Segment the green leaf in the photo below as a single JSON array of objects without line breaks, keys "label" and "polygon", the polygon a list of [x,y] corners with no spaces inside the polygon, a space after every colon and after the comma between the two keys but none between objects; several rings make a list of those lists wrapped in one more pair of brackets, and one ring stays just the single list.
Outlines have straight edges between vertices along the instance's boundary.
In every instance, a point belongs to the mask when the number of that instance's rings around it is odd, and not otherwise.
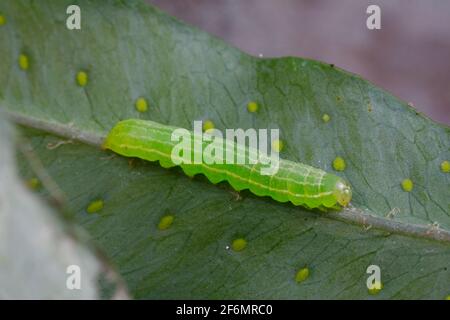
[{"label": "green leaf", "polygon": [[[81,9],[81,30],[69,30],[65,28],[66,8],[72,1],[53,1],[31,5],[29,1],[1,3],[0,10],[8,22],[0,28],[0,104],[13,120],[25,127],[24,132],[49,174],[64,193],[73,218],[87,230],[118,268],[135,298],[428,298],[441,299],[450,294],[450,175],[439,170],[441,162],[450,159],[450,129],[422,116],[403,102],[359,77],[324,63],[300,58],[263,59],[250,56],[200,31],[185,25],[139,1],[76,1]],[[337,173],[351,182],[354,192],[352,207],[341,212],[319,213],[242,192],[239,196],[226,184],[212,185],[203,177],[188,178],[178,169],[166,170],[153,163],[124,158],[98,149],[102,139],[116,122],[128,118],[140,118],[192,129],[192,120],[212,120],[217,128],[279,128],[284,145],[282,157],[302,162],[333,172],[332,161],[341,156],[346,164],[345,170]],[[380,267],[383,290],[372,296],[366,287],[367,267],[373,264]],[[136,111],[135,102],[140,96],[148,100],[148,112]],[[27,72],[19,68],[18,59],[22,52],[30,58]],[[77,84],[76,75],[80,70],[87,72],[88,82],[83,88]],[[97,213],[87,213],[87,206],[100,199],[104,205]],[[234,239],[246,239],[246,246],[239,252],[230,248]],[[158,228],[161,218],[173,215],[173,223],[163,231]],[[28,178],[33,174],[24,159],[20,159],[23,175]],[[413,181],[413,189],[408,193],[400,185],[405,178]],[[246,105],[253,100],[259,104],[257,113],[249,113]],[[41,194],[52,197],[54,190],[43,190]],[[298,277],[298,271],[305,268],[309,270]]]}]

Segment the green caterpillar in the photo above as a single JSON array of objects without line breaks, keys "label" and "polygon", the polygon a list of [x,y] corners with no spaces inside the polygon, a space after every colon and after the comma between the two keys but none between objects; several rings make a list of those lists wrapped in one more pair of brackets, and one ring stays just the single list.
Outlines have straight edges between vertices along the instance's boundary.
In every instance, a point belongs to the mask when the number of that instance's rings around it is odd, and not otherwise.
[{"label": "green caterpillar", "polygon": [[[182,160],[202,157],[194,147],[189,154],[174,155],[174,151],[179,143],[173,140],[174,130],[183,130],[192,138],[187,142],[191,145],[203,138],[194,132],[149,121],[134,119],[129,119],[117,123],[109,133],[104,142],[103,149],[109,149],[126,157],[136,157],[150,161],[159,161],[161,166],[168,168],[179,165],[189,177],[202,172],[213,184],[226,180],[237,191],[248,189],[257,196],[269,196],[280,203],[289,201],[296,205],[300,205],[311,209],[315,208],[324,209],[332,208],[338,209],[349,204],[352,196],[351,187],[344,179],[316,168],[304,164],[282,159],[279,160],[277,172],[271,175],[262,175],[263,163],[259,161],[251,165],[249,160],[242,164],[214,163],[183,163]],[[225,151],[238,151],[243,152],[247,161],[253,154],[260,154],[258,150],[246,147],[229,140],[215,137],[214,142],[224,145]],[[208,148],[213,142],[200,140],[203,148]]]}]

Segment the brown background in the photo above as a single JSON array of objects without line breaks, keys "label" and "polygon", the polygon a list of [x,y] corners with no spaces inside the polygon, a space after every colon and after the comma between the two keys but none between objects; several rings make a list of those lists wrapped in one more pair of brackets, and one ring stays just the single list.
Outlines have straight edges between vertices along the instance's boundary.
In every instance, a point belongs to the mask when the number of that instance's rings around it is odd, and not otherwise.
[{"label": "brown background", "polygon": [[[384,0],[380,1],[352,0],[158,0],[147,0],[164,11],[223,39],[227,42],[253,55],[276,56],[298,56],[311,58],[328,62],[360,75],[408,102],[412,102],[417,109],[438,122],[450,124],[450,0]],[[371,3],[381,6],[381,30],[367,30],[366,25],[366,9]]]}]

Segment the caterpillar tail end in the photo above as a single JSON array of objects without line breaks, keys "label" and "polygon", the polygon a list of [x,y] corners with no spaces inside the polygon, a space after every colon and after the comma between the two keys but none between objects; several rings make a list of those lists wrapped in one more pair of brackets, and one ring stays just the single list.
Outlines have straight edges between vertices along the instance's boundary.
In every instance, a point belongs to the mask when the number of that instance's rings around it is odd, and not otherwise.
[{"label": "caterpillar tail end", "polygon": [[101,150],[104,151],[108,149],[107,145],[106,144],[104,140],[100,147]]},{"label": "caterpillar tail end", "polygon": [[100,149],[104,151],[110,149],[108,150],[113,150],[112,147],[112,142],[110,141],[114,140],[111,138],[112,133],[112,129],[105,138],[104,136],[104,138],[103,141],[100,147]]}]

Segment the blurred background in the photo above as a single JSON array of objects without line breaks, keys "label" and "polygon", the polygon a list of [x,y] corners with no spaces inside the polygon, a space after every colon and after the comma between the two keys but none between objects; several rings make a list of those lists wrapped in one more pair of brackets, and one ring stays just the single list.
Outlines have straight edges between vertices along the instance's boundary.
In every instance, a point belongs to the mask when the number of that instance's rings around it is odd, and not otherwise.
[{"label": "blurred background", "polygon": [[[357,0],[164,0],[147,0],[152,4],[181,20],[217,36],[246,52],[255,55],[262,54],[266,57],[289,56],[299,56],[324,61],[360,75],[404,100],[411,103],[420,111],[440,123],[450,124],[450,0],[379,0],[375,1]],[[381,7],[381,30],[368,30],[366,26],[366,9],[371,3]]]}]

